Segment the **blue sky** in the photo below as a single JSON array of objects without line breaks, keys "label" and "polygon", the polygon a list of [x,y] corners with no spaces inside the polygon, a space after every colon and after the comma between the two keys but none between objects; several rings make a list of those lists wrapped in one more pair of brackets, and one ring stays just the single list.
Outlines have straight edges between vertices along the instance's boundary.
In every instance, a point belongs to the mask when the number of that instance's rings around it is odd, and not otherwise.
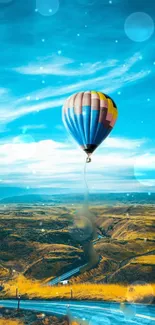
[{"label": "blue sky", "polygon": [[[146,191],[150,193],[155,190],[155,131],[154,127],[155,113],[155,95],[154,91],[155,63],[155,35],[154,31],[155,13],[155,3],[151,0],[144,1],[136,0],[47,0],[26,0],[0,0],[0,40],[1,46],[0,63],[0,186],[14,186],[23,187],[30,191],[34,188],[55,188],[70,192],[83,190],[83,178],[82,173],[85,156],[72,139],[63,126],[61,115],[62,106],[66,98],[75,92],[85,90],[98,90],[109,94],[117,104],[119,117],[114,129],[109,138],[94,153],[92,163],[88,167],[88,182],[91,191]],[[144,13],[148,15],[144,21],[140,13]],[[136,20],[132,18],[131,14],[135,14]]]}]

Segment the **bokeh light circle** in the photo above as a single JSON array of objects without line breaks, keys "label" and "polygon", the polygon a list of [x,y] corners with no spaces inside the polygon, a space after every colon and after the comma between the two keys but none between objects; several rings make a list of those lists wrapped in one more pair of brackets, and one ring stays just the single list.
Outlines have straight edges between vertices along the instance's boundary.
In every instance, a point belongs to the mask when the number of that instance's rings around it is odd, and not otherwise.
[{"label": "bokeh light circle", "polygon": [[136,42],[143,42],[149,39],[152,35],[154,31],[154,23],[152,18],[147,14],[143,12],[137,12],[133,13],[129,16],[127,18],[124,26],[125,32],[129,39]]},{"label": "bokeh light circle", "polygon": [[46,16],[51,16],[55,14],[56,14],[59,9],[59,0],[36,0],[36,11],[40,13],[41,15]]},{"label": "bokeh light circle", "polygon": [[152,304],[153,301],[155,297],[155,293],[151,284],[148,283],[143,281],[136,281],[134,282],[128,286],[127,291],[126,297],[128,302],[130,303],[134,303],[141,302],[144,304]]}]

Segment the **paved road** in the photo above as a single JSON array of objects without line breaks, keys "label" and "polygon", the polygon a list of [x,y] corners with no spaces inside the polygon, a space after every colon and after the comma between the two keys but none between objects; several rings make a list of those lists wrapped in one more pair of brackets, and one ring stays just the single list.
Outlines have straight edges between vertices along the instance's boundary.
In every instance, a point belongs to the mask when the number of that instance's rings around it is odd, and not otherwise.
[{"label": "paved road", "polygon": [[55,278],[47,283],[49,284],[47,285],[55,285],[61,282],[62,281],[63,281],[80,272],[81,269],[87,265],[88,264],[85,264],[72,270],[56,278]]},{"label": "paved road", "polygon": [[[149,306],[139,305],[135,306],[127,305],[123,308],[123,312],[119,304],[111,303],[79,301],[81,302],[73,301],[30,301],[21,301],[21,308],[28,310],[34,310],[39,312],[55,314],[61,315],[65,315],[69,313],[76,319],[86,320],[89,325],[147,325],[151,325],[155,324],[155,306]],[[17,308],[17,301],[9,300],[0,300],[0,305],[9,308]]]},{"label": "paved road", "polygon": [[[80,267],[75,268],[68,272],[63,274],[60,276],[55,278],[48,282],[48,285],[55,285],[61,282],[62,281],[69,279],[70,277],[81,272],[79,271],[87,265],[88,264],[83,264],[85,265],[81,265]],[[100,239],[104,238],[104,237],[100,235],[99,234],[97,239],[93,241],[93,245],[95,245]]]}]

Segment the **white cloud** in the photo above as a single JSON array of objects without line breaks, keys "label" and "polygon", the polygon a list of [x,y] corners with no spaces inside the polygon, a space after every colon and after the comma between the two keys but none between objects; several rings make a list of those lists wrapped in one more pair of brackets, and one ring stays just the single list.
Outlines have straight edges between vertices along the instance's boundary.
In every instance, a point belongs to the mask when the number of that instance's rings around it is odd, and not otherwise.
[{"label": "white cloud", "polygon": [[155,170],[155,154],[153,149],[153,153],[148,153],[142,154],[137,157],[136,156],[135,165],[137,168],[138,169],[144,169],[147,165],[147,169]]},{"label": "white cloud", "polygon": [[127,150],[139,148],[140,146],[146,142],[146,140],[145,139],[141,139],[133,140],[135,139],[131,140],[133,139],[119,138],[109,137],[104,141],[103,146],[103,147],[114,148],[118,148],[122,149],[120,148]]},{"label": "white cloud", "polygon": [[[83,176],[83,169],[86,156],[79,147],[72,146],[50,140],[36,142],[25,143],[22,137],[18,139],[16,138],[11,142],[0,146],[0,178],[2,184],[11,184],[20,186],[41,187],[59,187],[72,189],[76,190],[84,187]],[[133,156],[132,151],[133,147],[137,149],[137,144],[139,140],[119,139],[111,138],[110,151],[108,145],[104,148],[96,150],[92,158],[92,163],[87,165],[87,178],[90,189],[94,187],[97,190],[109,190],[132,191],[137,190],[145,186],[155,186],[154,178],[148,178],[148,171],[151,170],[155,173],[155,154],[150,154],[142,155],[141,152],[136,152]],[[141,172],[145,172],[145,177],[146,181],[141,180],[142,177]],[[126,144],[128,144],[128,150],[124,151]]]}]

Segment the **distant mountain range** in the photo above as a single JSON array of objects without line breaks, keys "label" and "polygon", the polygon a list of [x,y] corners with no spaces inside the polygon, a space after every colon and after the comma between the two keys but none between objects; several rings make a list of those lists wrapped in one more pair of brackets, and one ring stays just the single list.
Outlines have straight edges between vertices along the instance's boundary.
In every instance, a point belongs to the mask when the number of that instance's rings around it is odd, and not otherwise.
[{"label": "distant mountain range", "polygon": [[[22,204],[26,204],[24,203],[33,204],[47,204],[51,205],[58,204],[75,204],[82,203],[84,200],[84,195],[80,194],[48,194],[50,195],[42,194],[22,194],[18,195],[16,191],[15,196],[9,196],[1,198],[0,203],[1,204],[17,204],[15,203]],[[103,204],[121,203],[128,204],[126,203],[139,204],[154,204],[155,202],[155,193],[94,193],[96,194],[91,193],[89,196],[89,201],[94,204],[98,204],[102,203]]]}]

